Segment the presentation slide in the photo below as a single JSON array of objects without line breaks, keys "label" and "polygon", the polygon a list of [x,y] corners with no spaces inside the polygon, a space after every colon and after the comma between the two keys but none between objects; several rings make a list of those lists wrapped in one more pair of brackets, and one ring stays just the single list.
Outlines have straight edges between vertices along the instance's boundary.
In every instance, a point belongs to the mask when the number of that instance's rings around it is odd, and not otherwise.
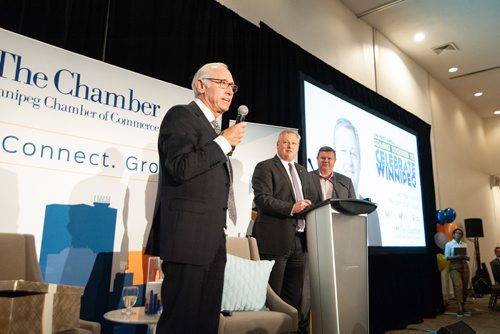
[{"label": "presentation slide", "polygon": [[330,146],[336,150],[336,163],[333,170],[352,178],[358,199],[368,199],[378,204],[377,210],[368,216],[368,245],[386,247],[426,247],[420,177],[416,135],[409,132],[339,97],[340,94],[319,87],[304,80],[304,100],[306,147],[306,154],[313,162],[313,166],[317,169],[316,158],[319,147]]}]

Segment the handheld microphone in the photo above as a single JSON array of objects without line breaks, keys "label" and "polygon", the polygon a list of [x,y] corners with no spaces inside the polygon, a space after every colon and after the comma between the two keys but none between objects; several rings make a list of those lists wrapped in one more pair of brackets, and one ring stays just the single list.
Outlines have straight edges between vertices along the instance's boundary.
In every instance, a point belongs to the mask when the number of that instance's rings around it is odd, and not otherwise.
[{"label": "handheld microphone", "polygon": [[238,110],[238,115],[237,115],[235,123],[237,124],[245,120],[245,118],[249,111],[248,107],[244,105],[242,105],[238,107],[237,112]]},{"label": "handheld microphone", "polygon": [[[240,105],[237,110],[238,112],[238,114],[236,118],[235,124],[237,124],[245,120],[245,118],[249,111],[248,107],[244,105]],[[235,146],[232,146],[232,151],[228,153],[228,156],[231,156],[235,149]]]}]

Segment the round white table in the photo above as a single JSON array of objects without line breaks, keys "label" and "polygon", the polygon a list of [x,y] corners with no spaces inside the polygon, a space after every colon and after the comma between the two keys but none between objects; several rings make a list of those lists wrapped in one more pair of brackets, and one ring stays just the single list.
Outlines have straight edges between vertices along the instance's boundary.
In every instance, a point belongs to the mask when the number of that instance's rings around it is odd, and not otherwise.
[{"label": "round white table", "polygon": [[160,316],[159,314],[149,315],[144,313],[144,307],[132,307],[134,314],[128,315],[122,313],[125,309],[120,309],[109,311],[104,314],[104,318],[110,321],[127,324],[139,324],[148,326],[151,334],[155,334],[156,330],[156,325],[158,321]]}]

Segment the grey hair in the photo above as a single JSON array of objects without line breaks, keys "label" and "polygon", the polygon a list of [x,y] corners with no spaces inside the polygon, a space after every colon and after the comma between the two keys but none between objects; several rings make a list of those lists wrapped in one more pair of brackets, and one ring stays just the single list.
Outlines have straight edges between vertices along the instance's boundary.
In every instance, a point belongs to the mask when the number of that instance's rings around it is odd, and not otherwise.
[{"label": "grey hair", "polygon": [[336,147],[335,138],[335,134],[337,130],[337,129],[342,127],[352,131],[353,134],[355,138],[355,145],[359,155],[360,151],[360,145],[359,138],[357,130],[349,120],[344,118],[339,118],[336,122],[335,126],[334,127],[334,134],[333,138],[334,150]]},{"label": "grey hair", "polygon": [[191,86],[192,90],[194,93],[195,97],[199,97],[199,92],[197,91],[196,84],[197,81],[200,80],[210,74],[211,71],[218,68],[223,68],[228,69],[228,67],[226,64],[218,62],[219,63],[209,63],[202,66],[195,74],[192,81]]},{"label": "grey hair", "polygon": [[293,134],[297,136],[299,142],[301,138],[301,137],[299,133],[295,130],[289,129],[283,129],[279,134],[278,138],[277,143],[279,143],[282,137],[286,134]]}]

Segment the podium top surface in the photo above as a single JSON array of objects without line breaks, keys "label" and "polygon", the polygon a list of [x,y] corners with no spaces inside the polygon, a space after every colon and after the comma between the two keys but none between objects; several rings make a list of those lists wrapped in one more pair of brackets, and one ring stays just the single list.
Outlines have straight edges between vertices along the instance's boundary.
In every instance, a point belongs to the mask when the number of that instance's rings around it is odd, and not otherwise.
[{"label": "podium top surface", "polygon": [[304,215],[320,207],[330,204],[331,207],[340,213],[350,215],[369,214],[377,209],[377,204],[367,200],[355,199],[328,199],[310,207],[299,214]]}]

